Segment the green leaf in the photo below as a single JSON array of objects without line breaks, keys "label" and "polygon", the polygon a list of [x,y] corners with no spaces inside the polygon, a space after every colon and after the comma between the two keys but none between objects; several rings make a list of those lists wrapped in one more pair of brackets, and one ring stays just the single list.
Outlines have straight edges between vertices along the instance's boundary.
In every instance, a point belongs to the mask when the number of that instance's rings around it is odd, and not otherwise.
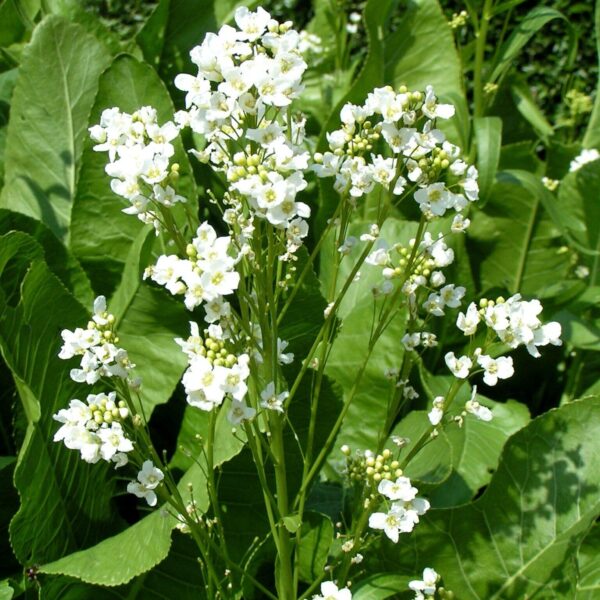
[{"label": "green leaf", "polygon": [[491,66],[491,72],[488,78],[488,82],[495,82],[502,77],[515,62],[521,50],[537,32],[549,22],[558,18],[564,20],[567,24],[571,45],[576,44],[576,39],[574,30],[570,23],[563,14],[554,8],[539,6],[530,11],[521,21],[506,41],[502,45],[498,54]]},{"label": "green leaf", "polygon": [[[594,148],[600,147],[600,82],[597,87],[593,108],[583,140],[583,146],[586,148]],[[600,62],[600,0],[596,0],[594,23],[596,43],[599,64]]]},{"label": "green leaf", "polygon": [[39,9],[40,5],[40,0],[5,0],[0,6],[0,47],[7,47],[19,42],[23,41],[32,28],[32,21]]},{"label": "green leaf", "polygon": [[9,580],[0,581],[0,600],[10,600],[13,598],[14,592],[13,588],[9,584]]},{"label": "green leaf", "polygon": [[576,221],[586,224],[585,230],[573,231],[572,235],[581,245],[590,251],[590,256],[582,257],[590,268],[589,285],[600,285],[600,205],[594,201],[600,193],[600,161],[595,161],[585,165],[577,171],[567,174],[559,186],[558,201],[573,213]]},{"label": "green leaf", "polygon": [[[0,568],[0,576],[4,576],[18,570],[19,566],[10,546],[8,532],[10,521],[19,508],[19,500],[17,492],[13,484],[13,475],[16,461],[16,457],[12,456],[2,456],[0,459],[0,488],[3,492],[0,495],[0,554],[3,558]],[[2,588],[0,584],[0,592]]]},{"label": "green leaf", "polygon": [[[82,158],[82,166],[72,213],[71,244],[73,252],[87,271],[97,292],[109,296],[118,284],[132,244],[145,225],[133,216],[122,213],[128,202],[113,193],[110,187],[110,179],[104,171],[107,158],[105,153],[94,152],[92,140],[87,139]],[[97,96],[90,117],[90,123],[98,123],[103,110],[115,106],[126,112],[132,112],[143,106],[150,105],[157,109],[160,124],[173,118],[173,106],[164,85],[151,67],[128,55],[121,55],[115,59],[111,65],[101,76]],[[174,141],[175,155],[173,160],[181,165],[178,192],[187,198],[195,213],[196,189],[188,159],[179,139]],[[179,224],[184,220],[184,208],[178,205],[173,212]]]},{"label": "green leaf", "polygon": [[16,556],[22,564],[46,562],[95,543],[115,529],[116,515],[109,505],[114,488],[108,465],[90,465],[83,462],[77,453],[52,440],[58,426],[51,416],[85,391],[69,377],[70,366],[56,356],[60,347],[60,329],[87,322],[88,314],[73,298],[42,261],[35,261],[23,281],[20,304],[15,308],[6,308],[0,321],[0,349],[5,362],[11,370],[29,418],[26,437],[19,454],[14,480],[21,498],[21,506],[10,527],[11,542]]},{"label": "green leaf", "polygon": [[600,512],[600,498],[596,475],[600,466],[597,431],[600,426],[600,398],[577,401],[546,413],[512,436],[506,443],[499,466],[483,495],[474,502],[458,508],[429,511],[413,534],[412,542],[392,549],[386,544],[380,558],[393,570],[419,569],[429,565],[442,574],[444,587],[455,591],[464,600],[478,599],[497,600],[509,598],[540,597],[574,598],[575,589],[575,561],[578,545]]},{"label": "green leaf", "polygon": [[399,592],[405,592],[409,591],[408,585],[411,580],[419,578],[417,577],[411,577],[394,573],[378,573],[356,583],[352,590],[353,594],[352,596],[353,600],[384,600],[390,598],[396,598]]},{"label": "green leaf", "polygon": [[[171,547],[167,557],[151,570],[137,577],[127,584],[114,587],[92,585],[67,576],[45,576],[42,581],[40,600],[88,600],[92,599],[113,600],[131,600],[135,598],[144,598],[150,600],[161,600],[173,598],[180,600],[207,600],[198,562],[198,550],[190,537],[174,533]],[[133,540],[133,547],[137,543]]]},{"label": "green leaf", "polygon": [[93,293],[88,279],[80,264],[69,251],[65,248],[51,231],[41,222],[17,212],[0,209],[0,232],[6,232],[12,230],[17,230],[29,234],[42,246],[45,259],[48,266],[83,306],[91,306],[93,301]]},{"label": "green leaf", "polygon": [[596,351],[600,350],[600,323],[593,321],[585,315],[575,314],[570,310],[564,309],[553,315],[553,319],[559,322],[562,328],[562,339],[577,348],[585,350],[592,350]]},{"label": "green leaf", "polygon": [[[170,463],[170,468],[177,468],[183,471],[193,468],[195,461],[204,461],[204,455],[201,449],[201,443],[198,436],[203,440],[207,440],[209,433],[210,413],[191,406],[187,405],[184,414],[177,440],[177,449]],[[239,432],[237,436],[233,436],[231,423],[227,419],[228,406],[226,404],[219,412],[216,418],[215,443],[213,450],[214,456],[214,461],[217,466],[222,464],[240,452],[244,445]],[[206,510],[206,506],[201,506],[201,510]]]},{"label": "green leaf", "polygon": [[82,26],[99,41],[104,45],[110,54],[115,55],[123,50],[122,45],[117,34],[110,29],[95,15],[90,11],[85,8],[79,0],[43,0],[45,13],[50,14],[58,15],[71,22]]},{"label": "green leaf", "polygon": [[283,516],[283,523],[286,529],[292,534],[296,533],[302,524],[302,521],[299,514],[295,514],[291,515]]},{"label": "green leaf", "polygon": [[176,300],[163,290],[152,286],[142,282],[118,325],[119,345],[126,349],[132,362],[136,365],[135,374],[142,379],[141,397],[147,419],[156,405],[167,402],[173,393],[187,365],[187,358],[173,339],[177,337],[187,338],[189,334],[189,315],[182,303]]},{"label": "green leaf", "polygon": [[82,550],[41,566],[40,571],[47,574],[59,574],[74,577],[88,583],[111,586],[127,583],[135,577],[150,570],[167,557],[171,544],[171,534],[174,518],[157,510],[120,533],[104,540],[92,547]]},{"label": "green leaf", "polygon": [[548,198],[542,184],[534,188],[527,185],[535,178],[531,174],[513,171],[499,173],[483,212],[474,213],[469,234],[469,246],[473,240],[471,254],[475,272],[479,274],[479,288],[484,290],[495,287],[505,288],[511,293],[536,294],[539,288],[552,283],[565,276],[570,266],[568,257],[558,251],[563,242],[556,224],[544,213],[542,201],[555,202],[553,195]]},{"label": "green leaf", "polygon": [[[446,434],[442,431],[431,441],[424,446],[413,458],[405,469],[406,476],[418,483],[433,485],[439,484],[448,478],[452,470],[453,460],[453,449],[448,440]],[[412,411],[393,429],[393,435],[410,440],[403,449],[403,454],[410,453],[424,434],[430,429],[431,425],[425,411]]]},{"label": "green leaf", "polygon": [[500,158],[500,154],[502,133],[502,121],[497,117],[476,117],[473,122],[477,149],[477,166],[479,174],[479,180],[480,198],[485,201],[494,182]]},{"label": "green leaf", "polygon": [[456,116],[444,127],[453,131],[452,135],[463,148],[467,148],[468,136],[468,111],[462,83],[462,67],[454,42],[452,32],[437,0],[416,0],[408,4],[398,28],[385,39],[385,81],[395,85],[405,84],[411,89],[424,90],[427,85],[432,85],[437,95],[443,101],[448,101],[456,105]]},{"label": "green leaf", "polygon": [[600,546],[600,526],[596,523],[591,528],[589,532],[585,537],[579,548],[577,560],[579,571],[579,579],[577,587],[577,600],[594,600],[600,592],[600,557],[598,553]]},{"label": "green leaf", "polygon": [[515,80],[510,86],[510,90],[515,104],[518,110],[521,114],[531,125],[539,136],[545,141],[554,134],[554,129],[536,103],[526,83],[520,80]]},{"label": "green leaf", "polygon": [[[402,360],[403,348],[399,341],[405,330],[405,318],[400,314],[391,323],[376,344],[370,357],[359,386],[349,408],[336,443],[337,447],[344,443],[355,449],[374,449],[377,445],[379,432],[386,417],[388,400],[394,390],[394,384],[384,377],[387,369],[399,367]],[[344,389],[345,402],[352,391],[357,372],[365,362],[370,333],[370,325],[374,313],[372,297],[364,297],[359,303],[344,319],[342,328],[335,340],[326,369],[326,374],[333,379]]]},{"label": "green leaf", "polygon": [[63,243],[68,241],[71,208],[76,191],[78,169],[90,110],[97,87],[99,75],[108,64],[109,56],[103,45],[81,27],[67,22],[57,16],[49,16],[38,26],[24,54],[13,96],[7,136],[5,160],[5,185],[0,196],[0,206],[26,214],[43,222]]},{"label": "green leaf", "polygon": [[299,576],[301,580],[306,582],[311,583],[321,575],[327,563],[328,556],[334,537],[334,529],[332,521],[328,516],[312,511],[306,511],[302,522],[301,541],[298,547],[298,562]]}]

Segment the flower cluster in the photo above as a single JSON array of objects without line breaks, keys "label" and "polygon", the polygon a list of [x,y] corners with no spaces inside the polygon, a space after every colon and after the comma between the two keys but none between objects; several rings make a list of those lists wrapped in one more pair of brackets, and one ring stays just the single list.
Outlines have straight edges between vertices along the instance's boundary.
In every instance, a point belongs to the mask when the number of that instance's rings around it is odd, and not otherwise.
[{"label": "flower cluster", "polygon": [[[522,300],[521,294],[516,294],[506,300],[500,297],[495,300],[482,299],[478,306],[471,302],[465,313],[460,312],[457,319],[457,327],[468,337],[476,334],[479,324],[483,322],[498,339],[512,349],[523,345],[532,356],[537,358],[541,355],[537,346],[560,345],[561,325],[557,322],[542,323],[539,318],[542,308],[541,303],[536,299],[529,301]],[[462,379],[468,378],[475,361],[484,371],[483,380],[488,385],[493,386],[501,379],[510,378],[514,373],[512,357],[502,357],[494,358],[483,353],[482,348],[476,347],[471,356],[456,357],[452,351],[445,354],[445,362],[455,377]]]},{"label": "flower cluster", "polygon": [[221,405],[228,394],[232,399],[233,405],[232,409],[237,409],[237,414],[249,415],[244,400],[248,389],[246,384],[249,374],[249,358],[248,354],[235,355],[227,349],[222,328],[218,325],[210,325],[201,338],[197,323],[191,322],[191,336],[186,340],[178,338],[176,341],[188,357],[189,365],[182,379],[189,404],[206,411],[210,411]]},{"label": "flower cluster", "polygon": [[205,304],[207,322],[212,323],[230,314],[229,304],[223,300],[223,296],[232,294],[239,284],[239,274],[235,271],[236,259],[231,256],[231,238],[227,236],[218,237],[213,227],[204,221],[197,229],[196,236],[187,247],[188,258],[183,259],[175,255],[161,255],[154,266],[147,268],[143,278],[150,278],[157,283],[164,286],[171,294],[184,294],[186,307],[191,310],[200,305]]},{"label": "flower cluster", "polygon": [[349,447],[345,445],[341,449],[342,453],[347,457],[346,473],[351,481],[369,480],[376,484],[385,479],[390,480],[401,476],[403,472],[399,469],[400,463],[393,456],[389,449],[384,449],[381,454],[376,455],[369,450],[363,452],[359,452],[356,456],[351,456],[351,451]]},{"label": "flower cluster", "polygon": [[124,401],[117,402],[115,391],[107,395],[103,393],[88,395],[85,403],[77,399],[71,400],[68,408],[60,410],[53,418],[62,424],[54,437],[55,442],[63,441],[67,448],[79,451],[83,460],[89,463],[95,463],[102,459],[106,461],[115,463],[118,468],[128,463],[127,453],[133,450],[133,445],[122,426],[129,416],[129,412]]},{"label": "flower cluster", "polygon": [[190,54],[192,61],[198,68],[198,75],[181,74],[176,77],[174,85],[186,93],[186,111],[177,112],[176,119],[181,126],[188,126],[206,139],[207,144],[201,152],[193,151],[199,160],[208,163],[216,170],[224,172],[230,185],[229,211],[242,215],[248,206],[253,216],[265,219],[276,228],[294,231],[291,244],[298,246],[307,232],[305,220],[310,214],[309,206],[296,200],[297,194],[307,186],[303,174],[309,167],[309,153],[303,149],[305,120],[292,117],[288,107],[302,90],[302,76],[307,67],[301,53],[307,42],[288,23],[280,24],[261,8],[254,12],[239,6],[234,15],[237,28],[225,25],[216,34],[208,33],[201,45],[193,48]]},{"label": "flower cluster", "polygon": [[[427,313],[436,316],[444,316],[444,307],[457,308],[465,293],[465,288],[446,283],[446,277],[441,270],[454,262],[454,252],[445,242],[442,233],[435,240],[430,233],[426,232],[415,250],[416,239],[411,239],[407,245],[396,243],[388,249],[386,242],[380,238],[378,243],[379,247],[368,256],[365,262],[372,266],[381,268],[382,280],[373,290],[376,295],[386,295],[392,293],[395,288],[394,282],[401,281],[403,295],[407,297],[412,314],[416,316],[418,310],[417,295],[420,290],[442,288],[437,292],[431,292],[421,306]],[[429,340],[426,335],[411,346],[412,351],[420,340],[426,346]],[[412,260],[410,272],[406,269]]]},{"label": "flower cluster", "polygon": [[106,309],[106,300],[104,296],[99,296],[94,300],[92,320],[87,324],[86,329],[77,328],[73,331],[64,330],[60,333],[64,342],[59,354],[60,359],[69,359],[75,356],[81,356],[80,368],[71,370],[70,375],[73,381],[94,384],[102,377],[118,377],[127,380],[129,372],[135,365],[131,364],[127,352],[116,345],[119,340],[112,329],[115,321],[114,316],[108,313]]},{"label": "flower cluster", "polygon": [[171,185],[178,177],[178,164],[168,164],[174,153],[173,140],[180,133],[178,128],[172,121],[159,126],[157,119],[157,111],[151,107],[143,107],[132,114],[124,113],[117,108],[106,109],[102,112],[100,123],[90,128],[90,136],[96,143],[93,150],[108,152],[109,162],[105,168],[107,174],[112,177],[111,186],[113,192],[129,201],[130,205],[122,211],[128,214],[136,215],[142,222],[153,224],[158,233],[161,226],[160,207],[172,207],[175,203],[186,201],[183,197],[176,194],[175,190]]},{"label": "flower cluster", "polygon": [[142,464],[142,469],[138,472],[137,481],[128,482],[127,491],[133,494],[139,498],[144,498],[150,507],[157,505],[157,496],[155,491],[164,478],[164,474],[159,468],[155,467],[151,460],[147,460]]},{"label": "flower cluster", "polygon": [[401,476],[394,481],[385,478],[379,483],[378,492],[391,502],[387,512],[376,512],[371,514],[369,518],[369,526],[374,529],[383,530],[386,535],[392,542],[397,543],[399,538],[399,534],[411,532],[419,521],[419,516],[423,515],[430,507],[429,502],[425,499],[417,497],[418,489],[412,486],[409,478]]},{"label": "flower cluster", "polygon": [[[403,85],[396,91],[387,85],[370,93],[362,106],[347,104],[340,111],[341,129],[327,134],[330,151],[314,157],[317,163],[313,168],[319,177],[335,176],[335,189],[341,193],[349,193],[351,197],[358,198],[370,192],[377,183],[396,196],[403,194],[408,180],[420,188],[413,195],[423,213],[429,217],[442,216],[449,208],[461,212],[470,202],[478,199],[477,170],[460,159],[460,149],[447,141],[443,133],[435,127],[436,118],[447,119],[454,115],[454,106],[445,104],[439,104],[431,86],[426,87],[426,92],[410,91]],[[386,144],[384,154],[375,154],[375,149],[382,137]],[[449,179],[449,186],[438,180]],[[383,157],[390,152],[392,157]]]}]

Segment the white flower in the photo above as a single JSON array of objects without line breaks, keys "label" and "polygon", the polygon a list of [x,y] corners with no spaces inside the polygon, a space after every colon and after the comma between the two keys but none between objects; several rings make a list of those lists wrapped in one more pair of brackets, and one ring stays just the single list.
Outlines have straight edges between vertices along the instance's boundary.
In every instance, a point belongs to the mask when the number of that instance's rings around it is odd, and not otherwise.
[{"label": "white flower", "polygon": [[[409,588],[419,594],[424,594],[427,596],[433,596],[437,588],[437,583],[440,578],[439,574],[432,568],[425,568],[423,572],[423,580],[414,580],[409,582]],[[418,599],[419,595],[416,596]]]},{"label": "white flower", "polygon": [[268,410],[272,410],[281,413],[285,412],[284,411],[283,403],[290,393],[286,391],[276,394],[274,382],[270,382],[260,395],[262,400],[260,406]]},{"label": "white flower", "polygon": [[467,412],[472,414],[482,421],[488,422],[493,419],[493,414],[490,409],[486,407],[481,405],[476,399],[477,391],[477,386],[473,386],[473,388],[470,400],[465,403],[465,409]]},{"label": "white flower", "polygon": [[126,453],[133,450],[133,443],[126,437],[124,432],[120,423],[116,422],[113,422],[110,427],[103,427],[96,431],[101,443],[100,452],[103,459],[109,461],[117,452]]},{"label": "white flower", "polygon": [[378,492],[384,496],[391,500],[400,500],[408,502],[413,500],[418,492],[417,488],[413,487],[409,478],[405,477],[399,477],[393,482],[390,480],[385,479],[381,480],[378,486]]},{"label": "white flower", "polygon": [[233,425],[238,425],[244,421],[250,421],[255,417],[256,413],[255,409],[246,405],[245,401],[239,401],[234,399],[232,401],[230,409],[227,415],[229,422]]},{"label": "white flower", "polygon": [[442,396],[438,396],[433,399],[433,405],[432,409],[428,414],[428,418],[430,422],[434,427],[438,425],[441,421],[443,417],[444,411],[444,406],[445,398]]},{"label": "white flower", "polygon": [[401,340],[401,342],[404,346],[405,350],[410,351],[414,350],[419,344],[421,340],[421,334],[418,332],[410,334],[409,333],[405,334]]},{"label": "white flower", "polygon": [[455,377],[462,379],[468,377],[471,368],[473,363],[469,357],[465,356],[461,356],[460,358],[456,358],[453,352],[448,352],[444,357],[446,364],[451,371]]},{"label": "white flower", "polygon": [[291,364],[294,359],[294,353],[286,353],[284,352],[288,346],[289,342],[282,340],[278,338],[277,342],[277,346],[278,364]]},{"label": "white flower", "polygon": [[352,600],[352,595],[349,589],[345,587],[340,589],[333,581],[327,581],[322,583],[321,584],[320,589],[321,595],[313,595],[313,600]]},{"label": "white flower", "polygon": [[429,507],[429,502],[417,498],[413,501],[405,504],[397,502],[393,503],[387,513],[377,512],[370,515],[369,520],[369,526],[374,529],[383,530],[386,535],[392,542],[397,543],[399,538],[399,534],[411,532],[414,528],[415,524],[419,522],[419,515],[424,514]]},{"label": "white flower", "polygon": [[478,364],[485,370],[483,379],[486,384],[490,386],[496,385],[498,379],[509,379],[514,373],[513,362],[512,357],[500,357],[495,359],[487,355],[478,355],[477,360]]},{"label": "white flower", "polygon": [[571,161],[569,171],[572,172],[579,170],[582,166],[586,164],[594,161],[600,159],[600,153],[597,149],[591,148],[593,149],[583,149],[578,156]]},{"label": "white flower", "polygon": [[164,478],[164,473],[156,467],[151,460],[146,460],[143,464],[142,469],[138,472],[137,481],[130,482],[127,487],[127,491],[135,495],[139,498],[144,498],[150,507],[157,505],[157,496],[155,490]]},{"label": "white flower", "polygon": [[470,303],[465,314],[460,312],[457,318],[456,326],[466,335],[474,335],[481,320],[481,316],[475,303]]}]

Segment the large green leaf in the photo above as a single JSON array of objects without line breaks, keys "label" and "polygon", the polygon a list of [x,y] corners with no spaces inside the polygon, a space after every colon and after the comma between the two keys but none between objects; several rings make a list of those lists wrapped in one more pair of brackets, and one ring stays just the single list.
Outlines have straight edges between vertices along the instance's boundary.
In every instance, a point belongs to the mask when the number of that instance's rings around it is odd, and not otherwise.
[{"label": "large green leaf", "polygon": [[[110,187],[110,178],[105,174],[106,154],[93,151],[93,143],[89,138],[85,144],[82,159],[82,167],[72,214],[71,240],[72,250],[87,271],[97,292],[109,295],[119,282],[131,245],[145,225],[133,216],[122,213],[127,204],[125,200],[114,194]],[[128,55],[121,55],[114,60],[110,67],[101,76],[96,100],[90,116],[90,123],[98,123],[103,110],[115,106],[126,112],[132,112],[143,106],[152,105],[157,111],[160,124],[173,118],[173,106],[164,85],[151,67]],[[181,143],[178,139],[174,144],[175,148],[174,160],[181,166],[178,190],[195,207],[196,191],[188,159]],[[178,206],[174,212],[178,221],[182,221],[182,207]]]},{"label": "large green leaf", "polygon": [[70,576],[92,584],[112,586],[127,583],[135,577],[152,569],[168,555],[171,544],[171,530],[173,526],[173,518],[166,513],[157,510],[117,535],[106,539],[94,546],[74,553],[40,567],[41,572],[49,574],[57,574]]},{"label": "large green leaf", "polygon": [[364,580],[356,583],[352,590],[353,594],[352,596],[353,600],[384,600],[388,598],[397,598],[399,593],[409,591],[408,585],[411,580],[419,578],[392,573],[381,573],[370,576]]},{"label": "large green leaf", "polygon": [[496,183],[491,191],[484,211],[475,213],[469,233],[470,256],[479,280],[479,287],[484,290],[494,287],[502,287],[513,293],[536,294],[541,287],[554,283],[560,278],[565,276],[570,266],[568,257],[560,253],[559,248],[563,245],[558,228],[543,210],[541,194],[548,193],[543,187],[536,193],[524,185],[518,177],[510,173],[500,173]]},{"label": "large green leaf", "polygon": [[25,51],[12,101],[5,156],[5,185],[0,196],[0,206],[24,213],[44,222],[62,242],[68,241],[71,207],[76,191],[78,171],[89,114],[97,88],[99,74],[108,64],[109,56],[104,46],[80,26],[71,24],[56,16],[49,16],[37,27],[30,44]]},{"label": "large green leaf", "polygon": [[118,329],[121,346],[127,350],[132,361],[136,366],[135,373],[142,378],[142,388],[141,395],[148,419],[155,405],[168,402],[187,365],[187,358],[173,339],[177,337],[187,338],[189,334],[189,314],[183,305],[163,290],[143,282],[121,320]]},{"label": "large green leaf", "polygon": [[330,518],[325,515],[316,512],[308,511],[304,515],[301,531],[302,535],[300,544],[298,548],[298,562],[299,576],[301,580],[311,583],[321,574],[327,562],[328,554],[334,538],[334,528]]},{"label": "large green leaf", "polygon": [[600,592],[600,557],[598,551],[600,548],[600,526],[595,523],[585,537],[579,549],[577,559],[579,571],[579,579],[576,596],[577,600],[594,600]]},{"label": "large green leaf", "polygon": [[46,562],[95,543],[108,533],[114,531],[116,515],[109,504],[114,490],[112,475],[108,475],[108,465],[88,465],[81,460],[78,453],[52,441],[57,425],[51,417],[71,399],[87,392],[69,378],[70,367],[57,356],[60,345],[60,330],[86,321],[88,314],[73,298],[42,261],[34,261],[23,282],[20,302],[16,308],[6,307],[0,321],[0,349],[4,359],[11,370],[28,418],[27,434],[19,455],[14,480],[21,499],[21,506],[10,527],[11,542],[17,558],[24,564]]},{"label": "large green leaf", "polygon": [[402,544],[393,549],[386,543],[380,557],[393,571],[432,567],[442,575],[444,588],[453,590],[461,599],[501,600],[529,597],[574,598],[576,581],[575,559],[579,543],[600,513],[600,494],[596,476],[600,465],[597,430],[600,425],[600,401],[597,397],[575,402],[542,415],[511,437],[505,446],[499,466],[484,494],[475,502],[458,508],[431,510],[416,528],[411,544]]},{"label": "large green leaf", "polygon": [[600,191],[600,162],[596,161],[586,165],[574,172],[567,174],[561,183],[559,190],[558,202],[574,213],[575,218],[586,225],[585,229],[579,231],[573,231],[573,237],[584,247],[591,251],[589,257],[582,254],[581,259],[587,262],[590,268],[589,285],[600,285],[600,207],[597,201]]},{"label": "large green leaf", "polygon": [[485,201],[494,182],[500,158],[502,131],[502,121],[497,117],[479,117],[474,120],[474,130],[477,148],[477,166],[479,174],[479,178],[480,198]]},{"label": "large green leaf", "polygon": [[447,127],[453,131],[453,136],[462,148],[466,148],[468,140],[468,112],[462,84],[462,69],[460,59],[456,50],[451,30],[437,0],[415,0],[408,3],[408,8],[403,11],[402,19],[397,29],[385,39],[385,81],[394,85],[406,84],[410,89],[424,90],[427,85],[432,85],[436,93],[442,100],[451,102],[456,106],[457,114]]},{"label": "large green leaf", "polygon": [[[353,398],[338,438],[337,445],[347,444],[353,449],[376,449],[378,440],[378,436],[387,414],[387,402],[394,389],[394,384],[384,376],[387,369],[400,367],[402,361],[403,349],[400,340],[405,330],[405,319],[401,316],[397,316],[375,345],[361,381]],[[346,402],[353,388],[357,373],[364,363],[370,334],[370,325],[374,312],[372,298],[364,297],[359,303],[344,319],[342,328],[335,340],[326,369],[327,375],[333,379],[343,388]]]},{"label": "large green leaf", "polygon": [[78,262],[49,229],[41,222],[20,213],[0,209],[0,232],[7,232],[11,230],[17,230],[31,235],[43,247],[45,260],[48,266],[76,298],[81,304],[87,307],[92,305],[93,295],[88,278]]},{"label": "large green leaf", "polygon": [[[430,501],[436,508],[456,506],[469,501],[490,481],[493,472],[497,467],[505,443],[511,435],[527,425],[530,419],[528,407],[513,400],[504,403],[496,402],[483,397],[479,393],[478,400],[492,410],[493,418],[489,423],[478,419],[468,414],[460,427],[455,423],[448,424],[443,430],[450,448],[450,462],[451,472],[448,478],[429,494]],[[421,369],[421,381],[429,401],[438,396],[445,396],[455,380],[450,376],[434,376]],[[472,390],[469,385],[464,385],[459,391],[449,411],[451,416],[457,416],[462,412],[466,401],[471,397]],[[440,454],[437,461],[444,464],[448,459]]]},{"label": "large green leaf", "polygon": [[[147,600],[164,600],[174,598],[181,600],[205,600],[206,596],[198,562],[197,549],[189,536],[175,534],[170,550],[164,560],[149,571],[137,577],[127,584],[109,587],[89,584],[67,576],[43,577],[40,594],[40,600],[89,600],[93,599],[112,600],[132,600],[136,598],[143,598]],[[117,555],[129,549],[135,552],[136,540],[133,540],[130,546],[118,551]],[[154,550],[149,546],[148,550],[151,554]],[[116,569],[123,568],[117,565]]]}]

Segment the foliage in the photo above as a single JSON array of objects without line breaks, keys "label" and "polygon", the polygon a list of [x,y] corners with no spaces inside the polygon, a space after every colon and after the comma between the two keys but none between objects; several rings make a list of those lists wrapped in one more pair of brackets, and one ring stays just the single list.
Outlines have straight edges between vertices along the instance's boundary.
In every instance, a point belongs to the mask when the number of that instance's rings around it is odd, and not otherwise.
[{"label": "foliage", "polygon": [[[435,568],[436,598],[594,598],[600,588],[598,473],[600,338],[600,162],[598,74],[600,2],[472,0],[463,4],[448,0],[274,0],[261,3],[275,17],[310,33],[303,90],[290,111],[281,107],[269,113],[282,131],[296,127],[296,109],[307,114],[305,152],[315,169],[303,169],[293,208],[310,226],[306,236],[285,235],[292,219],[254,219],[253,229],[223,220],[223,212],[244,196],[235,183],[271,165],[254,138],[236,149],[261,158],[220,167],[218,153],[205,153],[212,132],[182,128],[182,112],[195,102],[177,74],[197,72],[188,51],[224,24],[234,25],[238,6],[259,7],[259,1],[175,0],[141,1],[0,0],[0,551],[0,599],[161,598],[323,598],[328,580],[342,600],[349,580],[353,599],[409,598]],[[463,210],[471,224],[466,233],[450,233],[452,217],[420,208],[415,190],[426,186],[403,171],[406,185],[394,195],[401,171],[399,158],[388,181],[362,189],[316,176],[345,124],[344,105],[362,105],[370,91],[389,84],[420,114],[428,85],[435,90],[433,123],[478,171],[478,178],[465,169],[450,188],[462,194],[477,179],[480,199]],[[159,142],[173,145],[160,194],[169,186],[188,201],[124,215],[124,195],[107,174],[97,126],[112,106],[127,114],[154,106],[158,125],[176,120],[178,138]],[[203,332],[206,302],[195,301],[188,289],[173,290],[156,276],[157,261],[176,254],[181,261],[197,256],[199,223],[210,223],[214,234],[248,242],[235,261],[223,254],[224,274],[237,273],[236,295],[226,291],[234,315],[231,338]],[[115,470],[119,456],[90,465],[55,437],[61,425],[55,417],[74,399],[110,391],[121,401],[102,424],[119,421],[135,442],[128,465]],[[234,420],[238,392],[230,392],[218,410],[190,386],[196,363],[181,351],[192,322],[201,326],[197,336],[225,348],[222,365],[250,366],[246,406],[259,414]],[[476,312],[522,301],[543,301],[542,357],[505,336],[493,344],[494,327],[465,336],[453,323],[472,301]],[[61,336],[91,321],[104,340],[127,351],[122,378],[104,373],[88,385],[73,381],[74,361],[60,360]],[[390,481],[408,477],[428,506],[403,505],[419,521],[396,542],[375,516],[393,504],[377,485],[384,474]],[[446,282],[467,288],[441,320],[421,308],[429,293],[439,291],[428,278],[443,267]],[[456,260],[448,267],[433,266],[420,251],[426,233],[443,235]],[[390,154],[387,137],[357,120],[374,153]],[[388,289],[376,253],[396,253],[399,267]],[[399,292],[414,274],[424,276],[428,289],[409,301]],[[447,356],[470,356],[475,364],[467,383]],[[438,343],[412,350],[405,334],[427,331]],[[505,360],[514,366],[514,377],[489,384]],[[336,156],[356,158],[345,137]],[[256,206],[246,203],[239,215],[250,216]],[[477,359],[496,361],[493,372]]]}]

